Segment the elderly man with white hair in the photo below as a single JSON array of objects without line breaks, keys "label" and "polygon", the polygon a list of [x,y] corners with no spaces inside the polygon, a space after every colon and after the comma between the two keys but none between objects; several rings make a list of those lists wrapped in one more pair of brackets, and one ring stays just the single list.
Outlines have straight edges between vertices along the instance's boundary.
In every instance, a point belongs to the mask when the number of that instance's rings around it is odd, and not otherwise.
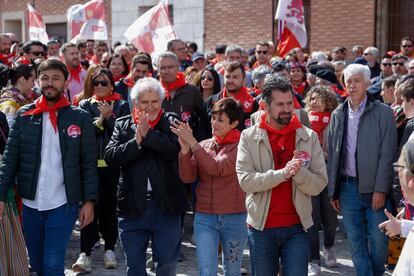
[{"label": "elderly man with white hair", "polygon": [[370,79],[374,78],[380,75],[381,71],[381,69],[379,63],[378,64],[379,50],[375,47],[368,47],[364,50],[363,57],[367,62],[367,64],[370,70]]},{"label": "elderly man with white hair", "polygon": [[174,113],[165,113],[161,107],[161,103],[164,97],[164,90],[157,80],[148,77],[138,80],[131,92],[133,107],[132,114],[121,118],[116,121],[112,137],[105,151],[105,160],[109,166],[117,166],[121,168],[122,180],[118,185],[117,197],[119,234],[126,258],[127,264],[127,275],[146,275],[146,252],[149,240],[152,240],[153,257],[157,262],[156,275],[176,275],[176,262],[178,258],[181,238],[181,222],[180,215],[186,208],[186,191],[178,176],[178,154],[180,150],[177,136],[170,131],[170,123],[178,119]]},{"label": "elderly man with white hair", "polygon": [[358,276],[372,275],[383,275],[385,269],[384,264],[387,256],[388,240],[386,236],[378,230],[378,225],[387,219],[384,213],[384,208],[390,205],[389,197],[394,175],[392,164],[395,159],[397,144],[397,133],[395,121],[391,109],[387,106],[367,95],[366,91],[370,83],[370,71],[368,67],[360,64],[351,64],[344,70],[345,84],[349,95],[348,99],[333,112],[328,130],[328,191],[331,203],[335,210],[343,215],[345,229],[350,244],[353,262]]}]

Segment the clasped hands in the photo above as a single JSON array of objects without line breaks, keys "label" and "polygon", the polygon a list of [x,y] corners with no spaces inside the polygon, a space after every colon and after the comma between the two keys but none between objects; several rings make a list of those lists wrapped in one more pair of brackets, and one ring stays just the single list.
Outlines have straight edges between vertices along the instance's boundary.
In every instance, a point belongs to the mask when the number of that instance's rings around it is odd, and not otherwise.
[{"label": "clasped hands", "polygon": [[104,101],[98,101],[98,110],[100,111],[100,115],[96,123],[98,126],[102,126],[103,125],[103,121],[109,119],[112,115],[113,117],[113,112],[114,102],[113,102],[110,104]]},{"label": "clasped hands", "polygon": [[289,179],[297,174],[301,167],[301,162],[298,151],[294,151],[294,155],[292,159],[286,163],[285,167],[283,169],[283,174],[286,180]]},{"label": "clasped hands", "polygon": [[188,123],[184,123],[177,120],[173,122],[172,121],[170,128],[173,133],[177,135],[179,143],[181,147],[181,154],[185,154],[189,153],[191,149],[197,142],[192,133],[192,130]]},{"label": "clasped hands", "polygon": [[144,111],[140,111],[138,114],[138,121],[136,127],[136,129],[135,138],[138,145],[141,145],[143,139],[144,139],[148,132],[150,128],[149,121],[148,113]]}]

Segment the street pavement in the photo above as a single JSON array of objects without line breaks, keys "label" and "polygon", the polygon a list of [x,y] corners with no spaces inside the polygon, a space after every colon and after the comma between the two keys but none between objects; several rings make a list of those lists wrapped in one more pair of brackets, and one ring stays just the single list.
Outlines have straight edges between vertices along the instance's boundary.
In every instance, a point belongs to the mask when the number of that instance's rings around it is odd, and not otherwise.
[{"label": "street pavement", "polygon": [[[182,252],[184,255],[184,260],[177,265],[177,275],[185,275],[194,276],[198,275],[195,247],[191,240],[192,230],[192,222],[191,215],[186,215],[183,240],[182,245]],[[355,274],[346,238],[342,231],[339,231],[336,236],[336,241],[335,246],[338,265],[334,268],[329,268],[322,266],[321,276],[328,276],[341,275],[350,276]],[[102,244],[92,252],[92,273],[84,275],[117,276],[126,275],[126,269],[125,258],[121,246],[118,241],[115,251],[118,263],[117,269],[105,269],[103,263],[104,245]],[[80,243],[79,228],[78,223],[74,230],[69,244],[65,262],[65,276],[73,276],[78,275],[71,270],[71,266],[76,260],[79,254]],[[244,252],[243,267],[250,271],[249,256],[247,248]],[[147,253],[148,260],[152,254],[150,248]],[[219,275],[223,275],[221,264],[219,267]],[[148,269],[147,269],[148,275],[156,275]],[[320,231],[321,241],[323,243],[323,235]],[[392,275],[388,271],[385,275]]]}]

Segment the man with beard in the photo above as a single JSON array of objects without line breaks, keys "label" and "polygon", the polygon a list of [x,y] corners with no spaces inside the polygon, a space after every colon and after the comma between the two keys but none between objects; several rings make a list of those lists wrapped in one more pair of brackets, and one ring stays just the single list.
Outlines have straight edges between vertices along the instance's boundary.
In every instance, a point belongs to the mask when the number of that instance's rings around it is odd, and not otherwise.
[{"label": "man with beard", "polygon": [[80,63],[80,57],[77,45],[73,43],[68,42],[68,43],[63,44],[60,50],[61,57],[69,72],[69,76],[68,81],[69,82],[68,91],[67,95],[69,100],[73,102],[75,98],[75,96],[79,94],[84,88],[84,80],[86,76],[86,70],[83,69]]},{"label": "man with beard", "polygon": [[211,121],[211,111],[214,103],[225,97],[231,97],[239,102],[243,108],[244,114],[242,119],[237,127],[240,131],[251,126],[250,115],[258,110],[259,106],[258,102],[250,95],[246,86],[245,85],[245,78],[246,74],[243,65],[237,61],[233,61],[226,64],[224,68],[224,86],[222,91],[209,97],[204,104],[198,135],[198,140],[204,140],[212,137],[211,126],[210,119]]},{"label": "man with beard", "polygon": [[313,224],[312,217],[311,196],[316,196],[323,190],[328,181],[323,153],[316,133],[301,124],[294,112],[293,90],[290,81],[281,75],[272,75],[266,79],[262,94],[266,112],[261,115],[259,123],[243,131],[241,137],[238,149],[236,167],[239,182],[241,187],[246,193],[246,207],[248,214],[247,221],[252,271],[252,275],[278,275],[280,258],[283,266],[283,275],[308,275],[308,260],[310,253],[310,240],[307,231]]},{"label": "man with beard", "polygon": [[121,95],[126,102],[127,100],[131,111],[132,109],[132,100],[130,96],[130,92],[135,83],[140,79],[146,77],[151,76],[153,70],[152,63],[150,55],[143,53],[139,53],[133,57],[131,66],[131,70],[127,77],[119,80],[115,85],[115,91]]},{"label": "man with beard", "polygon": [[14,57],[15,56],[11,54],[12,41],[10,37],[8,35],[4,34],[0,34],[0,63],[2,63],[10,67],[12,63]]},{"label": "man with beard", "polygon": [[[31,266],[38,275],[63,275],[65,251],[78,215],[81,228],[85,227],[93,220],[94,212],[94,203],[97,199],[98,193],[98,178],[96,165],[97,147],[92,120],[87,113],[71,105],[63,94],[68,85],[68,72],[66,66],[58,60],[52,59],[41,63],[38,69],[39,80],[42,96],[32,104],[25,106],[18,111],[3,157],[0,169],[0,220],[3,213],[7,192],[17,180],[15,189],[23,201],[23,227],[25,231],[25,238]],[[80,201],[84,204],[79,213],[79,205]]]}]

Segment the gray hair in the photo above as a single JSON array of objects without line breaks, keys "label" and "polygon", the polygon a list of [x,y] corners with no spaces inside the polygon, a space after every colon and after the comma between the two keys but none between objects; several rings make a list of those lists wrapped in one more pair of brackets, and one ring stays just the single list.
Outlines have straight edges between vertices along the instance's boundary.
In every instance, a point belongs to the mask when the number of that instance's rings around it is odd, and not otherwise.
[{"label": "gray hair", "polygon": [[339,61],[332,62],[332,63],[335,67],[337,65],[341,65],[346,66],[346,62],[341,60]]},{"label": "gray hair", "polygon": [[145,77],[140,79],[139,79],[133,87],[131,91],[131,98],[133,102],[137,102],[141,94],[148,91],[154,90],[158,93],[161,102],[164,98],[164,94],[165,94],[164,90],[159,81],[154,78],[150,77]]},{"label": "gray hair", "polygon": [[362,49],[363,51],[364,47],[361,45],[355,45],[352,47],[352,51],[355,55],[356,53],[358,50],[358,49]]},{"label": "gray hair", "polygon": [[271,72],[270,68],[266,65],[260,65],[252,71],[252,80],[254,84],[257,84],[260,80],[264,78],[269,74],[271,74]]},{"label": "gray hair", "polygon": [[376,57],[380,56],[379,55],[379,50],[375,47],[368,47],[363,51],[366,52],[367,52],[371,54]]},{"label": "gray hair", "polygon": [[370,80],[371,73],[369,67],[365,65],[357,64],[350,64],[345,68],[343,72],[345,78],[345,82],[348,79],[353,75],[358,74],[362,74],[365,80],[368,81]]},{"label": "gray hair", "polygon": [[314,51],[316,52],[312,52],[311,57],[312,60],[317,60],[315,61],[319,62],[327,60],[327,57],[325,53],[320,51]]},{"label": "gray hair", "polygon": [[233,44],[234,45],[231,45],[227,46],[225,52],[225,56],[227,56],[232,53],[234,52],[238,52],[238,53],[242,54],[243,50],[243,48],[241,46]]},{"label": "gray hair", "polygon": [[129,51],[130,49],[128,46],[124,45],[121,45],[117,46],[114,50],[114,54],[120,54],[121,49],[122,50],[126,50]]},{"label": "gray hair", "polygon": [[157,64],[159,64],[160,60],[164,58],[170,58],[174,60],[175,60],[176,63],[179,64],[179,61],[177,55],[175,53],[168,51],[162,53],[158,56],[158,60]]}]

